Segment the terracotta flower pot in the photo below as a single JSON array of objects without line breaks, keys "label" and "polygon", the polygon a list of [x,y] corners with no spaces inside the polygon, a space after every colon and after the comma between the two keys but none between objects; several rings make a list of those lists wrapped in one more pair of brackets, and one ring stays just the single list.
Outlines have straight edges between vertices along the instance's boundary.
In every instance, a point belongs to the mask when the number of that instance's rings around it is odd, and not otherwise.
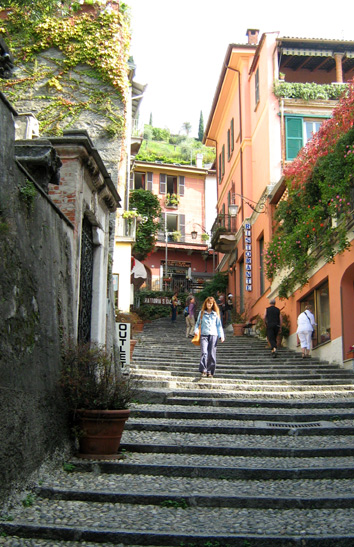
[{"label": "terracotta flower pot", "polygon": [[140,321],[134,324],[133,325],[133,332],[142,332],[144,327],[144,322]]},{"label": "terracotta flower pot", "polygon": [[244,326],[243,322],[242,324],[233,323],[232,325],[233,329],[233,334],[236,336],[243,336],[244,332]]},{"label": "terracotta flower pot", "polygon": [[130,342],[130,361],[132,361],[133,354],[135,346],[137,342],[137,340],[131,339]]},{"label": "terracotta flower pot", "polygon": [[118,458],[118,451],[126,420],[128,419],[130,412],[129,408],[122,410],[77,410],[77,424],[81,433],[79,437],[79,457],[91,459],[114,459]]},{"label": "terracotta flower pot", "polygon": [[354,351],[349,351],[351,352],[347,352],[346,357],[346,359],[354,359]]}]

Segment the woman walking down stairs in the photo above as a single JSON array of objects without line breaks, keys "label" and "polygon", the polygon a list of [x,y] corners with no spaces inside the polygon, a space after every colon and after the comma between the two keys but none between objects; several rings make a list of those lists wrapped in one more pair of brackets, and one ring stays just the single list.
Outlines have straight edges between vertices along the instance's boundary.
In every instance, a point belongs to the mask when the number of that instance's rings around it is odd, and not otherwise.
[{"label": "woman walking down stairs", "polygon": [[340,367],[309,358],[305,364],[300,355],[281,348],[277,360],[272,359],[264,342],[246,337],[237,338],[229,335],[218,349],[218,368],[214,379],[201,379],[198,372],[199,352],[185,336],[183,319],[174,326],[160,320],[145,326],[135,350],[130,374],[142,377],[142,388],[123,433],[121,448],[123,459],[116,461],[83,461],[74,457],[61,468],[41,475],[34,488],[23,498],[31,503],[15,505],[0,520],[0,546],[75,546],[116,545],[232,547],[309,546],[326,547],[354,545],[354,375]]}]

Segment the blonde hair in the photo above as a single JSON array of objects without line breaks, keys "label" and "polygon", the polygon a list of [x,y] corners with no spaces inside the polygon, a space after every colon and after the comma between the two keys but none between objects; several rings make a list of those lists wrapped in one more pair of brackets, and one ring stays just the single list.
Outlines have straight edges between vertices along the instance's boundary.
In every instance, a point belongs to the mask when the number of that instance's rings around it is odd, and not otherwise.
[{"label": "blonde hair", "polygon": [[204,313],[207,308],[207,303],[210,302],[212,303],[212,310],[216,312],[219,317],[220,317],[220,311],[218,306],[214,298],[215,297],[210,296],[208,297],[207,297],[203,303],[201,310],[201,320],[202,318]]}]

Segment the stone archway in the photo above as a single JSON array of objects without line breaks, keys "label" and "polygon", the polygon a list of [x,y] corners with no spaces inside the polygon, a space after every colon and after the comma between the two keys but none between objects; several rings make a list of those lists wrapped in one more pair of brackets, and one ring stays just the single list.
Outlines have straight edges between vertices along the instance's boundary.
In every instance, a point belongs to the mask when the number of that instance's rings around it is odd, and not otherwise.
[{"label": "stone archway", "polygon": [[341,280],[341,298],[342,320],[342,333],[343,355],[344,360],[349,347],[354,343],[354,315],[353,311],[354,305],[354,264],[351,264],[344,273]]}]

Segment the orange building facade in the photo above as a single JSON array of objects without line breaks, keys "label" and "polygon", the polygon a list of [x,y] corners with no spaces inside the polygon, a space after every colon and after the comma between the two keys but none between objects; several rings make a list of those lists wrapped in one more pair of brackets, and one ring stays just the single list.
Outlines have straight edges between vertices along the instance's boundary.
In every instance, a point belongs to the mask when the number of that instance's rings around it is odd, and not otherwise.
[{"label": "orange building facade", "polygon": [[147,273],[146,287],[155,290],[177,290],[183,292],[195,292],[203,286],[204,282],[212,277],[216,262],[216,254],[209,249],[210,229],[215,216],[216,189],[215,184],[215,171],[202,167],[201,163],[196,166],[157,163],[134,160],[130,190],[143,188],[151,191],[158,196],[162,210],[162,228],[158,234],[154,250],[143,262]]},{"label": "orange building facade", "polygon": [[[211,246],[218,254],[218,270],[229,272],[229,291],[235,295],[235,303],[238,311],[247,311],[247,320],[254,320],[259,313],[262,317],[271,297],[276,298],[277,304],[290,318],[289,347],[298,348],[296,331],[297,316],[307,303],[313,303],[317,325],[313,354],[333,362],[344,362],[345,366],[352,367],[354,363],[347,358],[347,350],[354,342],[354,252],[348,251],[336,257],[335,264],[326,264],[319,259],[307,285],[297,290],[286,300],[280,300],[277,295],[282,273],[270,283],[265,276],[264,252],[274,233],[274,213],[280,200],[286,199],[286,190],[283,180],[283,170],[318,129],[322,121],[330,117],[346,82],[354,77],[354,42],[281,38],[275,33],[264,33],[258,41],[258,30],[249,29],[247,44],[230,44],[227,50],[204,136],[204,144],[216,147],[217,169],[217,214],[212,230]],[[352,248],[353,244],[352,229],[348,234]]]}]

